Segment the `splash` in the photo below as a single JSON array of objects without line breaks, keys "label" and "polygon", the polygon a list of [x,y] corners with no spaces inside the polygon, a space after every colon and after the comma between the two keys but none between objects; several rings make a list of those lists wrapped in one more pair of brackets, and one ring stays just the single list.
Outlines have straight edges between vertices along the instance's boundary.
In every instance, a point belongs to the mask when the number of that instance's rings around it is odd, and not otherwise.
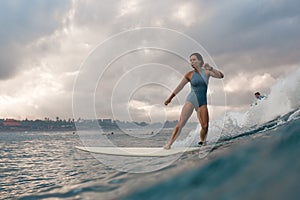
[{"label": "splash", "polygon": [[[283,121],[290,121],[299,117],[300,109],[300,69],[297,69],[294,73],[290,73],[288,76],[279,78],[274,85],[270,88],[270,92],[265,99],[258,100],[255,105],[251,106],[246,110],[241,112],[228,112],[219,118],[211,121],[207,139],[210,143],[214,143],[221,137],[230,137],[239,135],[251,131],[259,130],[269,122],[276,121],[277,125],[282,125],[283,120],[280,118],[288,113],[292,112],[288,119]],[[173,145],[178,146],[196,145],[201,127],[198,125],[196,129],[190,132],[187,138],[181,141],[176,141]]]},{"label": "splash", "polygon": [[282,116],[300,107],[300,68],[295,73],[291,73],[291,74],[285,77],[279,79],[270,89],[270,93],[267,98],[257,102],[257,106],[253,106],[245,112],[244,121],[241,125],[245,127],[249,127],[257,125],[261,125],[269,121],[273,120]]}]

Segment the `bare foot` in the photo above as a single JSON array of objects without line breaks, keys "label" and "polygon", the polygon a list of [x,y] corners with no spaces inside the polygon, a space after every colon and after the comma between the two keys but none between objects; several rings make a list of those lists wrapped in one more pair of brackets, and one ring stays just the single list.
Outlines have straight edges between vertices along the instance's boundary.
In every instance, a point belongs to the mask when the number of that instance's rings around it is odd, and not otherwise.
[{"label": "bare foot", "polygon": [[164,149],[169,150],[171,147],[172,146],[168,144],[164,146]]}]

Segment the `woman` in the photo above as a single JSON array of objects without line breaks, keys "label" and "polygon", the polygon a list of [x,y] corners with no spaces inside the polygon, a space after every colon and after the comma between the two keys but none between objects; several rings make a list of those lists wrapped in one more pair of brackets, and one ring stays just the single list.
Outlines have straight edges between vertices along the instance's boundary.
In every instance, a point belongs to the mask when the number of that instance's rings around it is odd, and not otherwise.
[{"label": "woman", "polygon": [[206,136],[208,131],[209,118],[207,104],[207,96],[208,80],[210,76],[220,79],[224,77],[223,73],[215,69],[208,64],[204,64],[202,56],[198,53],[193,53],[190,57],[190,63],[193,69],[186,74],[180,83],[168,99],[163,103],[167,106],[171,101],[182,89],[189,81],[191,84],[191,91],[187,98],[185,103],[182,109],[181,115],[177,125],[174,129],[170,140],[168,144],[163,148],[170,149],[172,145],[180,133],[182,129],[191,115],[194,109],[196,110],[198,119],[202,127],[200,133],[200,140],[199,145],[205,145]]}]

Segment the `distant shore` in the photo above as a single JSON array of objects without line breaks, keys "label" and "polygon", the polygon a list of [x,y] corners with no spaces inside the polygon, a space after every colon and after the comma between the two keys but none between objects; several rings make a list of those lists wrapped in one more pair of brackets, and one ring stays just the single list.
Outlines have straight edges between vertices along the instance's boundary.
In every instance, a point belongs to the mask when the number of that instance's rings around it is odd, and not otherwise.
[{"label": "distant shore", "polygon": [[[99,130],[100,127],[103,131],[120,130],[120,127],[127,129],[132,129],[144,127],[156,129],[157,128],[174,128],[178,122],[177,120],[173,121],[167,121],[163,123],[157,123],[149,124],[145,122],[126,122],[117,120],[107,119],[89,120],[79,119],[75,121],[74,119],[63,120],[58,118],[56,120],[52,120],[48,118],[43,119],[45,120],[29,120],[27,119],[23,120],[7,119],[0,119],[0,132],[35,131],[45,131],[49,132],[54,131],[76,131],[77,129],[84,130]],[[188,123],[194,125],[197,123]]]}]

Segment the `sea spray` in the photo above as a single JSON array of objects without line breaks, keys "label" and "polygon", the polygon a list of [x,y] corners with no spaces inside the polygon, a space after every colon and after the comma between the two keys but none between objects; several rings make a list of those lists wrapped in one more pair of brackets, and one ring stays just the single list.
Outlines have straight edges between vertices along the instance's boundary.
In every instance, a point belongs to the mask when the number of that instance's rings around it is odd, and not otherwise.
[{"label": "sea spray", "polygon": [[[282,116],[292,111],[295,111],[295,114],[290,116],[290,119],[293,115],[298,116],[300,105],[300,69],[297,69],[295,72],[291,73],[284,77],[280,77],[270,89],[270,92],[265,99],[258,100],[255,105],[251,106],[246,110],[239,112],[233,112],[229,111],[222,116],[216,119],[210,121],[208,134],[207,139],[208,143],[213,143],[217,141],[220,137],[231,137],[239,135],[257,129],[262,126],[266,123],[277,119],[279,120],[277,124],[279,125],[282,124],[282,119],[279,119]],[[201,128],[199,124],[196,129],[191,131],[187,137],[183,140],[175,141],[174,146],[195,146],[199,140],[199,136]]]}]

